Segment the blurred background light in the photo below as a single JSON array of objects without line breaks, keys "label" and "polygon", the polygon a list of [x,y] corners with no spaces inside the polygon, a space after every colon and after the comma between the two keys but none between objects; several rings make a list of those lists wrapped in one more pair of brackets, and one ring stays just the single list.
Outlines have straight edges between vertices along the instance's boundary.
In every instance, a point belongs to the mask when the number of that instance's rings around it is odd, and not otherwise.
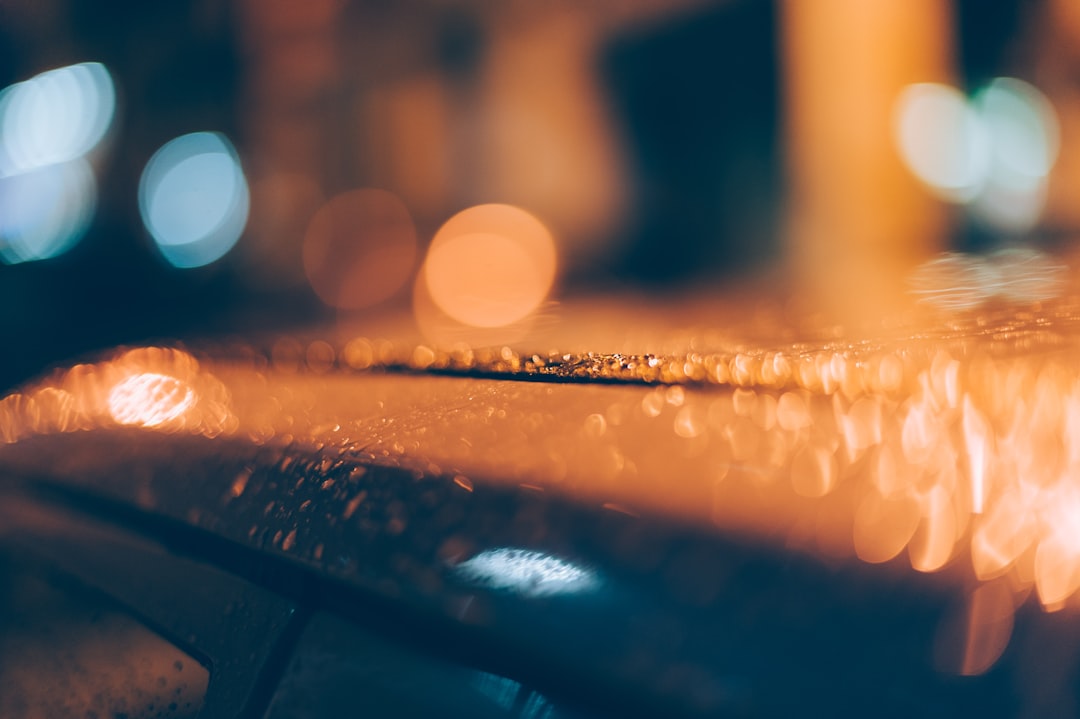
[{"label": "blurred background light", "polygon": [[8,87],[0,95],[0,176],[15,174],[78,158],[93,150],[109,129],[115,112],[115,89],[109,71],[100,63],[88,62],[55,69]]},{"label": "blurred background light", "polygon": [[311,219],[326,200],[318,181],[310,173],[281,171],[265,166],[260,170],[249,173],[251,211],[245,234],[246,240],[237,249],[234,259],[239,262],[241,277],[246,285],[278,293],[306,290],[309,285],[302,262],[297,262],[301,253],[299,244],[305,236]]},{"label": "blurred background light", "polygon": [[84,156],[97,146],[110,128],[115,111],[115,89],[109,72],[101,63],[87,62],[48,71],[0,90],[0,261],[11,264],[56,257],[73,247],[88,230],[97,206],[97,185],[92,171]]},{"label": "blurred background light", "polygon": [[1045,202],[1047,177],[1057,158],[1059,139],[1059,129],[1055,113],[1050,103],[1036,88],[1022,81],[1010,78],[997,78],[975,95],[973,103],[990,137],[992,152],[984,187],[975,201],[972,209],[976,217],[1003,231],[1022,232],[1032,228],[1040,218]]},{"label": "blurred background light", "polygon": [[65,163],[49,165],[18,174],[0,178],[0,260],[9,264],[46,259],[59,255],[71,248],[86,232],[92,220],[97,201],[97,189],[94,177],[87,163],[80,158]]},{"label": "blurred background light", "polygon": [[1001,233],[1021,233],[1032,228],[1041,216],[1046,199],[1047,179],[1058,155],[1059,126],[1051,103],[1034,87],[1019,79],[998,77],[969,100],[959,91],[946,85],[930,83],[910,84],[898,97],[895,108],[895,139],[903,161],[916,177],[943,200],[967,204],[973,216]]},{"label": "blurred background light", "polygon": [[896,139],[902,159],[914,175],[938,195],[950,201],[966,201],[974,196],[984,180],[990,159],[989,136],[978,114],[959,90],[944,84],[920,83],[906,87],[898,98],[895,110]]},{"label": "blurred background light", "polygon": [[249,208],[249,189],[235,149],[223,134],[208,132],[197,132],[178,137],[165,144],[152,156],[143,171],[139,186],[139,207],[143,222],[165,259],[176,268],[191,268],[207,265],[222,257],[235,245],[246,225]]},{"label": "blurred background light", "polygon": [[372,306],[392,296],[407,283],[414,269],[418,250],[416,232],[411,216],[403,201],[393,193],[379,189],[364,188],[342,193],[323,205],[311,220],[303,242],[303,261],[305,272],[313,289],[325,304],[343,309],[358,309]]},{"label": "blurred background light", "polygon": [[537,218],[522,209],[510,205],[488,204],[473,207],[460,212],[444,224],[432,241],[424,267],[422,279],[431,298],[441,311],[459,322],[476,327],[501,327],[522,320],[537,309],[550,291],[556,275],[556,247],[551,234]]},{"label": "blurred background light", "polygon": [[1012,78],[996,78],[975,96],[974,103],[993,139],[994,159],[993,171],[995,180],[1007,184],[1026,185],[1047,175],[1055,162],[1058,150],[1059,132],[1056,116],[1048,100],[1031,84]]}]

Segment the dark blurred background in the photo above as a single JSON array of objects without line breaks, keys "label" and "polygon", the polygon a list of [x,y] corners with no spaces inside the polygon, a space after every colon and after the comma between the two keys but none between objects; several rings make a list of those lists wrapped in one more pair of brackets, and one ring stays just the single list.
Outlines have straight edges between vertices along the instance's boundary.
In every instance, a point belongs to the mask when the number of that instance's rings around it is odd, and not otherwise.
[{"label": "dark blurred background", "polygon": [[[340,311],[368,314],[409,307],[424,250],[440,225],[456,212],[479,203],[512,203],[540,219],[556,239],[561,294],[637,290],[663,293],[716,286],[779,266],[839,265],[843,277],[858,272],[836,256],[909,263],[941,249],[979,250],[1017,241],[1061,248],[1078,225],[1069,197],[1071,119],[1077,106],[1079,23],[1069,0],[881,1],[837,0],[799,5],[798,0],[647,0],[537,3],[478,0],[259,1],[150,3],[0,0],[0,88],[81,63],[101,63],[84,73],[37,83],[37,109],[17,112],[16,91],[0,98],[0,214],[0,294],[0,388],[9,387],[57,362],[118,343],[292,328],[326,321]],[[983,183],[971,192],[912,173],[891,139],[897,88],[924,81],[971,96],[999,75],[1020,78],[1046,95],[1055,110],[1055,173],[1039,178],[1037,210],[996,219],[979,211]],[[389,263],[378,244],[404,221],[418,248],[400,254],[401,277],[345,306],[318,288],[321,262]],[[218,134],[177,142],[174,166],[219,168],[213,181],[176,175],[155,185],[147,163],[166,143],[198,131]],[[336,197],[357,197],[350,226],[319,246],[314,218]],[[71,124],[109,98],[101,78],[112,86],[116,104],[99,139]],[[83,139],[65,154],[17,157],[20,139],[47,147],[53,130]],[[69,160],[88,168],[69,192],[41,172]],[[177,257],[168,253],[201,232],[221,246]],[[53,227],[47,222],[82,202],[74,220]],[[397,198],[390,206],[382,195],[348,195],[369,187]],[[374,283],[370,269],[341,282]],[[188,198],[173,208],[161,187]],[[225,183],[231,157],[243,171]],[[170,240],[170,228],[184,226],[189,236]],[[336,257],[341,241],[361,248]],[[83,93],[74,107],[63,93]]]}]

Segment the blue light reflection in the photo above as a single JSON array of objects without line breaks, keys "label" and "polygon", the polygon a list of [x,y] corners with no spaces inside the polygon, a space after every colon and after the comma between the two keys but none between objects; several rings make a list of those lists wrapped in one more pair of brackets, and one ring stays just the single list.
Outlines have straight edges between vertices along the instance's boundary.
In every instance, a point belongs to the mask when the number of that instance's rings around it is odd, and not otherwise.
[{"label": "blue light reflection", "polygon": [[600,580],[593,571],[552,555],[537,551],[518,548],[499,548],[485,551],[457,565],[456,570],[463,578],[480,585],[499,590],[509,590],[530,598],[544,597],[593,591],[599,588]]}]

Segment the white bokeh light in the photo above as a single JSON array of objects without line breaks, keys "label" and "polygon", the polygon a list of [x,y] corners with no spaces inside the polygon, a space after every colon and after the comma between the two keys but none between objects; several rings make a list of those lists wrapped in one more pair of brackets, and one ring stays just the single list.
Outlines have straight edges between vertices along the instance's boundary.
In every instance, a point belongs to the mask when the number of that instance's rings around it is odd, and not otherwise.
[{"label": "white bokeh light", "polygon": [[0,90],[0,261],[10,264],[52,258],[72,248],[88,230],[97,206],[97,185],[87,157],[100,143],[110,129],[115,112],[115,89],[109,71],[100,63],[87,62],[51,70]]},{"label": "white bokeh light", "polygon": [[247,222],[249,207],[249,188],[236,152],[227,139],[219,133],[200,132],[181,136],[167,143],[153,155],[143,171],[139,188],[139,208],[144,223],[165,259],[178,268],[190,268],[206,265],[224,256],[237,242]]},{"label": "white bokeh light", "polygon": [[901,157],[915,176],[942,197],[952,201],[965,201],[973,198],[984,180],[990,157],[990,139],[980,117],[958,90],[945,85],[930,83],[922,83],[906,87],[897,100],[895,127]]},{"label": "white bokeh light", "polygon": [[76,159],[66,163],[49,165],[19,174],[0,178],[0,259],[9,264],[46,259],[60,255],[75,245],[87,231],[96,208],[97,190],[93,174],[84,160]]},{"label": "white bokeh light", "polygon": [[1031,84],[1012,78],[996,78],[969,100],[958,90],[943,84],[923,83],[907,86],[897,98],[894,115],[895,140],[902,160],[916,177],[943,200],[966,204],[973,217],[1000,232],[1018,234],[1031,229],[1041,217],[1047,194],[1047,178],[1058,156],[1059,124],[1051,103]]},{"label": "white bokeh light", "polygon": [[1012,232],[1023,232],[1036,224],[1045,205],[1047,177],[1057,158],[1059,138],[1059,131],[1056,116],[1048,100],[1034,87],[1022,81],[1010,78],[997,78],[975,96],[973,103],[991,140],[992,153],[984,186],[972,206],[973,213],[981,220],[1001,230]]},{"label": "white bokeh light", "polygon": [[974,103],[990,133],[993,141],[995,159],[993,173],[1001,176],[999,181],[1004,183],[1017,182],[1046,177],[1056,160],[1059,142],[1059,130],[1056,116],[1050,104],[1038,90],[1029,84],[1012,78],[997,78],[975,96]]},{"label": "white bokeh light", "polygon": [[0,177],[26,172],[49,165],[68,162],[89,153],[103,138],[111,125],[115,111],[115,88],[108,70],[100,63],[88,62],[55,69],[13,85],[0,92]]}]

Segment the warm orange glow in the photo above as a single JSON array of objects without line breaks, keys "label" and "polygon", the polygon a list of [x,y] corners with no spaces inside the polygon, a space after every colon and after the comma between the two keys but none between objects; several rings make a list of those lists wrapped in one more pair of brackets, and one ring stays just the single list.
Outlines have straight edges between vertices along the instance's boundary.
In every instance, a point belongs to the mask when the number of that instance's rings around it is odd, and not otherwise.
[{"label": "warm orange glow", "polygon": [[836,313],[858,314],[895,301],[904,267],[942,246],[945,238],[944,214],[910,176],[892,142],[894,98],[909,84],[947,80],[951,72],[953,34],[947,5],[933,0],[824,0],[809,3],[797,0],[780,3],[783,49],[791,205],[789,239],[793,270],[807,289],[830,301]]},{"label": "warm orange glow", "polygon": [[148,427],[158,427],[178,420],[196,404],[197,396],[191,386],[175,377],[154,373],[143,373],[128,377],[114,387],[109,396],[109,412],[115,421],[121,424]]},{"label": "warm orange glow", "polygon": [[442,308],[455,319],[476,326],[502,326],[520,319],[537,306],[546,292],[545,278],[533,270],[530,255],[520,246],[494,234],[471,234],[450,238],[429,253],[426,276],[429,289]]},{"label": "warm orange glow", "polygon": [[118,424],[162,431],[182,430],[213,436],[235,429],[237,421],[231,410],[229,394],[219,380],[204,369],[192,355],[176,349],[148,347],[124,352],[114,359],[94,364],[81,364],[22,393],[13,394],[0,400],[0,441],[11,443],[29,435],[86,430]]},{"label": "warm orange glow", "polygon": [[539,220],[523,210],[512,206],[492,204],[473,207],[456,215],[444,224],[433,240],[424,267],[423,280],[434,303],[450,317],[466,325],[483,328],[502,327],[524,319],[542,303],[554,282],[556,267],[556,249],[551,235]]},{"label": "warm orange glow", "polygon": [[529,335],[541,313],[536,312],[515,323],[500,327],[477,327],[466,324],[450,316],[438,306],[432,297],[422,271],[414,283],[412,312],[416,323],[423,337],[433,345],[446,348],[499,347],[518,342]]},{"label": "warm orange glow", "polygon": [[[986,671],[1010,639],[1012,608],[1031,596],[1049,612],[1080,605],[1080,349],[1080,301],[1064,295],[1042,305],[1028,304],[909,325],[885,337],[755,346],[694,333],[683,351],[650,346],[619,354],[561,352],[504,344],[428,343],[357,337],[339,342],[280,337],[268,355],[255,352],[205,365],[184,351],[156,348],[132,350],[102,363],[79,365],[0,401],[0,441],[11,443],[32,434],[127,426],[210,435],[236,432],[256,443],[282,442],[334,456],[359,451],[374,461],[453,478],[463,491],[498,482],[558,493],[593,506],[667,517],[701,528],[711,526],[837,559],[848,558],[925,572],[938,572],[970,601],[944,633],[955,638],[947,665],[960,674]],[[589,346],[602,346],[639,316],[635,308],[623,315],[599,311],[578,327]],[[499,381],[520,373],[584,383]],[[245,492],[246,475],[240,474],[231,488],[233,496]],[[439,371],[401,376],[398,369]]]},{"label": "warm orange glow", "polygon": [[395,194],[380,189],[361,189],[344,193],[333,198],[318,211],[310,223],[303,245],[303,259],[305,271],[313,289],[327,305],[344,309],[357,309],[372,306],[389,298],[405,285],[411,274],[416,260],[417,248],[415,228],[407,208]]},{"label": "warm orange glow", "polygon": [[901,553],[910,541],[918,527],[919,519],[918,506],[916,502],[905,497],[894,499],[889,498],[876,491],[870,491],[857,508],[853,528],[853,537],[855,552],[860,559],[872,563],[881,563],[892,559]]}]

